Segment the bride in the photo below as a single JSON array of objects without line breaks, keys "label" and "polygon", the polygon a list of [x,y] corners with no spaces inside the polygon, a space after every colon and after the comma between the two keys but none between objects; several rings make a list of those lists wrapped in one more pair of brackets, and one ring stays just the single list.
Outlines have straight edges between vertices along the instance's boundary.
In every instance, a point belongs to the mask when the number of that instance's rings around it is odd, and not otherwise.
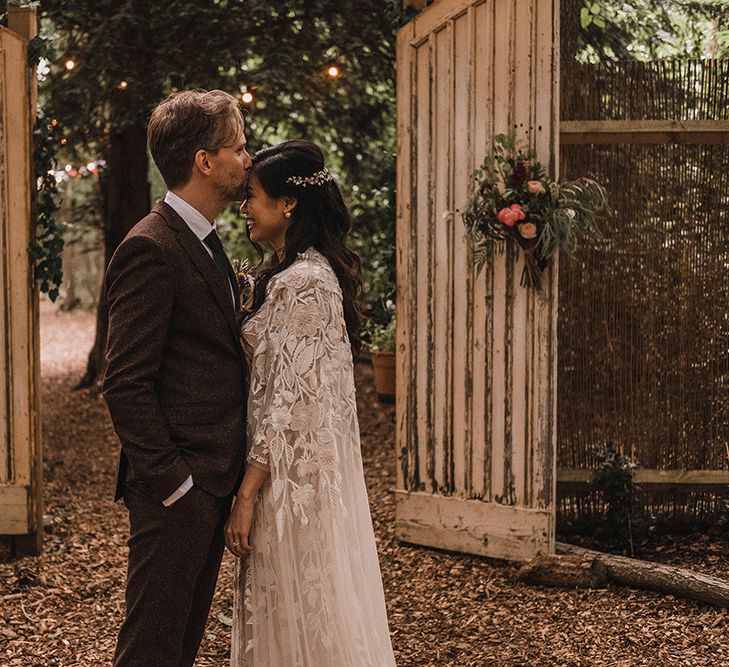
[{"label": "bride", "polygon": [[243,322],[241,338],[251,370],[248,406],[248,465],[225,531],[228,549],[239,557],[235,587],[231,667],[389,667],[395,665],[388,628],[382,584],[363,471],[356,408],[351,344],[356,345],[361,319],[357,298],[361,285],[359,258],[344,243],[352,222],[339,189],[324,165],[322,152],[310,142],[291,141],[260,151],[254,158],[247,199],[240,210],[247,216],[248,237],[260,249],[260,244],[271,244],[276,252],[256,282],[252,307]]}]

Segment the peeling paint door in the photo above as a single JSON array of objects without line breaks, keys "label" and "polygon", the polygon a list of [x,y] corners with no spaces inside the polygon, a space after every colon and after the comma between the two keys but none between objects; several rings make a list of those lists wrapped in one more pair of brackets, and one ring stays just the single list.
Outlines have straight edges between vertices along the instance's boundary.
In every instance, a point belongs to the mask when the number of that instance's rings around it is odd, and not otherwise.
[{"label": "peeling paint door", "polygon": [[399,31],[397,62],[398,129],[397,312],[397,418],[398,476],[396,500],[397,534],[402,541],[518,561],[553,549],[555,517],[555,465],[557,264],[544,274],[539,293],[519,286],[523,262],[519,254],[506,252],[478,275],[473,271],[460,215],[447,213],[465,208],[471,174],[490,151],[495,134],[510,134],[533,149],[556,178],[557,161],[559,0],[438,0]]},{"label": "peeling paint door", "polygon": [[8,12],[10,29],[0,28],[0,495],[0,535],[16,535],[16,550],[35,554],[41,547],[41,451],[39,413],[39,371],[38,298],[33,284],[31,260],[28,251],[33,229],[31,198],[34,191],[32,157],[32,126],[35,113],[35,70],[27,63],[28,40],[35,35],[35,13],[28,9],[12,9]]}]

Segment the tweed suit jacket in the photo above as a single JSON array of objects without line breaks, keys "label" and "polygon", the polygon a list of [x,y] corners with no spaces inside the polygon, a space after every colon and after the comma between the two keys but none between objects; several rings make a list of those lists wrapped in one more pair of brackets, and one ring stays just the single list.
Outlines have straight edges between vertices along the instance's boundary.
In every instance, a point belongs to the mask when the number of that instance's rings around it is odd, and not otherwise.
[{"label": "tweed suit jacket", "polygon": [[[191,473],[195,484],[215,496],[224,497],[234,492],[242,479],[246,449],[247,367],[239,341],[238,290],[234,289],[236,302],[232,304],[229,285],[196,235],[171,207],[162,201],[132,229],[114,253],[107,270],[105,284],[109,320],[103,393],[121,445],[115,499],[122,497],[128,480],[141,481],[160,502],[171,495]],[[237,285],[232,268],[228,265],[229,278]]]}]

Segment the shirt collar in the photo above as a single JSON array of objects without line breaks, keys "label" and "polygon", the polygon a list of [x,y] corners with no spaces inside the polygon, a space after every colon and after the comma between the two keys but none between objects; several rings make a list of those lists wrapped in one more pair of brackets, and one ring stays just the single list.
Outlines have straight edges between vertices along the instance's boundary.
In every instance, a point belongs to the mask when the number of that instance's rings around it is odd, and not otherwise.
[{"label": "shirt collar", "polygon": [[210,234],[211,231],[215,229],[215,224],[211,225],[209,221],[196,209],[183,199],[169,190],[164,197],[164,202],[168,204],[185,222],[193,232],[201,241]]}]

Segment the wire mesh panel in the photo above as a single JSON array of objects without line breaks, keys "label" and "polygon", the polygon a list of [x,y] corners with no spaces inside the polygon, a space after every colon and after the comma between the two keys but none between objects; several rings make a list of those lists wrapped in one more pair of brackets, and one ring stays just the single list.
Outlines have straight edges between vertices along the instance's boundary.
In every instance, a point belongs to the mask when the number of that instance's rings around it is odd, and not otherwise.
[{"label": "wire mesh panel", "polygon": [[584,120],[729,120],[729,60],[706,59],[702,60],[677,60],[604,62],[594,65],[583,65],[571,60],[563,62],[563,72],[561,106],[563,121]]},{"label": "wire mesh panel", "polygon": [[[678,135],[671,144],[562,145],[560,174],[565,178],[588,175],[606,185],[613,213],[603,226],[604,238],[581,249],[574,261],[562,258],[559,277],[558,462],[559,468],[589,468],[595,464],[591,448],[611,440],[643,468],[654,470],[726,470],[729,434],[729,143],[687,144]],[[569,82],[563,85],[562,120],[727,120],[729,116],[729,61],[660,62],[621,62],[589,66],[571,64]],[[648,508],[675,518],[710,513],[723,492],[720,487],[668,485],[643,488]],[[572,492],[562,495],[562,515],[590,513],[594,499]]]}]

